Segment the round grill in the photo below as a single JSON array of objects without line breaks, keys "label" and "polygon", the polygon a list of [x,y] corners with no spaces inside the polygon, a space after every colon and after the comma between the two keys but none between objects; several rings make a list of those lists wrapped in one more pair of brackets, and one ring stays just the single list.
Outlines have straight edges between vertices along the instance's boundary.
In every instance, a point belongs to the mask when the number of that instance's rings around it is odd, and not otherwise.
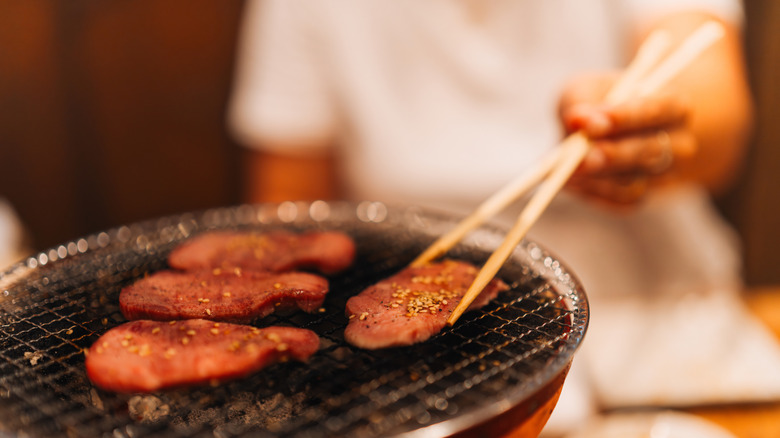
[{"label": "round grill", "polygon": [[[0,276],[0,430],[24,436],[113,437],[256,436],[337,437],[446,435],[467,429],[517,405],[565,371],[585,333],[588,319],[587,299],[576,277],[557,259],[534,242],[523,241],[498,274],[511,288],[481,310],[468,312],[453,326],[426,342],[408,347],[371,351],[355,348],[343,341],[345,301],[369,285],[402,269],[438,236],[455,225],[459,218],[411,207],[388,207],[379,203],[317,203],[266,204],[210,210],[124,226],[61,245],[18,264]],[[171,390],[147,395],[117,394],[96,389],[85,376],[83,351],[107,330],[126,321],[117,307],[120,289],[147,273],[166,268],[166,254],[183,239],[206,230],[231,228],[261,230],[280,227],[293,230],[334,229],[345,231],[355,239],[358,249],[355,265],[340,275],[329,277],[331,290],[320,313],[275,314],[257,322],[256,326],[287,325],[311,329],[321,337],[321,348],[306,364],[293,362],[274,365],[247,378],[218,386]],[[503,238],[503,231],[485,226],[475,231],[447,255],[481,265]]]}]

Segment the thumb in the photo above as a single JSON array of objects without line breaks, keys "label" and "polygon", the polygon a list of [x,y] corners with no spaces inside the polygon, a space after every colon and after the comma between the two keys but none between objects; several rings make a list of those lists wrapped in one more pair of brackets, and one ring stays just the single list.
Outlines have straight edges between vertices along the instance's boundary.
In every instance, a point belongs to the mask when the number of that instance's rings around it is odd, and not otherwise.
[{"label": "thumb", "polygon": [[571,79],[563,86],[558,105],[559,118],[567,132],[573,132],[587,127],[589,119],[604,111],[600,107],[607,92],[617,77],[617,73],[591,73],[577,76]]}]

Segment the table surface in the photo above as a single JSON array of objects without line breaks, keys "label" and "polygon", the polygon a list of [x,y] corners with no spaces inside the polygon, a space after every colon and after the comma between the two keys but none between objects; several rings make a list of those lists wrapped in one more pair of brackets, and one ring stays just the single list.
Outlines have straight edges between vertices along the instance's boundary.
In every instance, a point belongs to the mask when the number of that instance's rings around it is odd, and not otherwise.
[{"label": "table surface", "polygon": [[[687,412],[700,416],[717,424],[733,433],[738,438],[775,438],[780,437],[780,399],[776,402],[747,405],[740,405],[693,408],[686,409]],[[760,288],[745,292],[744,297],[749,308],[780,340],[780,286],[772,288]]]}]

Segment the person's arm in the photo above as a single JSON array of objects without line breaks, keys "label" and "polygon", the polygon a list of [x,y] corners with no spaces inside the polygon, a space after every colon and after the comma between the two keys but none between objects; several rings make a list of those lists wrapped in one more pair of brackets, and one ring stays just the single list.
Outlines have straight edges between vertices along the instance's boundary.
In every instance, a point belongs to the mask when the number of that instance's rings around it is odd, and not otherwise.
[{"label": "person's arm", "polygon": [[244,14],[237,54],[236,74],[228,114],[228,125],[232,135],[242,147],[242,197],[245,202],[278,202],[288,200],[330,199],[338,197],[333,154],[335,150],[332,146],[340,129],[335,99],[326,65],[322,59],[320,21],[317,14],[326,9],[310,6],[308,2],[281,0],[248,0]]},{"label": "person's arm", "polygon": [[315,154],[298,154],[294,155],[266,152],[255,149],[245,151],[246,157],[244,161],[245,195],[245,201],[250,203],[291,201],[300,200],[327,200],[339,198],[338,181],[334,156],[326,152]]},{"label": "person's arm", "polygon": [[[644,99],[634,99],[624,104],[609,106],[598,103],[614,77],[605,75],[578,79],[565,90],[561,102],[562,119],[568,131],[583,130],[595,141],[595,145],[569,186],[589,196],[619,203],[631,203],[643,198],[647,188],[685,180],[698,182],[715,194],[723,192],[738,174],[752,127],[752,103],[747,82],[739,30],[727,23],[723,23],[726,35],[691,64],[662,91]],[[702,13],[685,13],[666,17],[654,26],[668,29],[676,42],[681,41],[699,25],[712,17]],[[637,181],[650,181],[649,185],[636,185]]]}]

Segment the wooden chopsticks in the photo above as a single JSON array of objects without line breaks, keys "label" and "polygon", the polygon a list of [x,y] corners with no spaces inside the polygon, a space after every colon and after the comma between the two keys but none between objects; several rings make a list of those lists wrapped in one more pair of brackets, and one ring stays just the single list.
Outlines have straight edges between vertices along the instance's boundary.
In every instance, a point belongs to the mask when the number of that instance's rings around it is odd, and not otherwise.
[{"label": "wooden chopsticks", "polygon": [[[589,149],[589,139],[579,131],[569,136],[531,171],[512,181],[489,198],[452,230],[439,238],[412,262],[410,266],[421,266],[446,252],[469,232],[535,187],[536,190],[501,244],[491,255],[478,273],[474,281],[447,321],[448,326],[454,324],[494,276],[579,165]],[[605,101],[612,104],[621,103],[629,98],[645,96],[659,89],[723,35],[724,31],[721,25],[712,20],[700,26],[663,60],[670,47],[670,36],[664,30],[658,30],[647,37],[632,61],[607,95]]]}]

